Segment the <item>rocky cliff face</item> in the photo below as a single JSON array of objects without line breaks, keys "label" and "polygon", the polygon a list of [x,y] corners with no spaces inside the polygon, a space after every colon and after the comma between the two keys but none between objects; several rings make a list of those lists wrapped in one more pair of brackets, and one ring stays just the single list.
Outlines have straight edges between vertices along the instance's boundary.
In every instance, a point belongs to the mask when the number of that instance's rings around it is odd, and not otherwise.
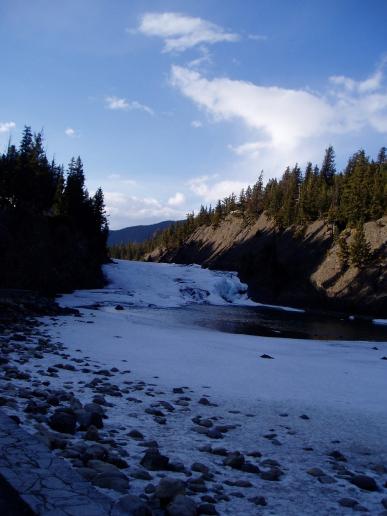
[{"label": "rocky cliff face", "polygon": [[[264,214],[253,224],[246,225],[242,217],[235,213],[230,215],[215,228],[211,226],[200,226],[177,250],[169,251],[158,249],[146,257],[150,260],[183,263],[198,263],[209,268],[225,270],[236,270],[243,281],[248,282],[250,294],[254,299],[261,302],[366,313],[387,318],[387,217],[364,224],[365,235],[372,248],[372,260],[366,268],[362,269],[352,266],[343,268],[340,264],[338,246],[333,239],[331,228],[322,221],[316,221],[303,228],[295,228],[279,231]],[[353,232],[348,232],[347,239],[349,244],[353,236]]]}]

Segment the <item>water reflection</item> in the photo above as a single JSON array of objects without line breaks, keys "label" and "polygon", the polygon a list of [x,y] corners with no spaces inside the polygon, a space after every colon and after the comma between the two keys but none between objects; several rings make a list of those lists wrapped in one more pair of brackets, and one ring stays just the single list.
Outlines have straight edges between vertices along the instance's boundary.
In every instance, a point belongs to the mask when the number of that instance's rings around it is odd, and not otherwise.
[{"label": "water reflection", "polygon": [[[164,319],[170,315],[175,321],[185,324],[211,328],[221,332],[262,336],[328,340],[377,341],[387,341],[387,326],[377,325],[366,319],[355,319],[350,321],[349,317],[332,314],[289,312],[278,309],[263,307],[214,306],[210,305],[190,305],[183,308],[162,310]],[[169,312],[168,316],[165,312]]]}]

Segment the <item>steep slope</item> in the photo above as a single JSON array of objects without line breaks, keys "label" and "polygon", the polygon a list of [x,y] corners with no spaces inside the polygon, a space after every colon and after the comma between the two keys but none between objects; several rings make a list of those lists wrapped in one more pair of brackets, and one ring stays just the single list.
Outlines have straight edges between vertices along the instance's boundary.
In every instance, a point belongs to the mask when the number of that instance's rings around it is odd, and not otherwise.
[{"label": "steep slope", "polygon": [[168,220],[157,223],[148,225],[141,225],[128,227],[118,230],[109,230],[108,244],[109,246],[123,243],[124,244],[131,242],[141,243],[150,238],[158,231],[165,229],[175,222]]},{"label": "steep slope", "polygon": [[[372,261],[366,268],[362,269],[352,266],[344,267],[340,265],[338,244],[334,242],[331,229],[325,222],[318,220],[302,228],[290,228],[284,231],[277,230],[271,221],[263,213],[254,224],[247,225],[242,217],[235,213],[230,215],[217,226],[200,226],[178,249],[170,251],[159,249],[145,257],[150,260],[183,263],[198,263],[206,267],[223,270],[235,270],[249,286],[249,293],[256,301],[272,303],[350,311],[357,313],[370,313],[385,317],[387,313],[387,259],[386,255],[387,233],[387,217],[364,224],[365,235],[372,248]],[[354,231],[348,233],[346,239],[350,244]]]}]

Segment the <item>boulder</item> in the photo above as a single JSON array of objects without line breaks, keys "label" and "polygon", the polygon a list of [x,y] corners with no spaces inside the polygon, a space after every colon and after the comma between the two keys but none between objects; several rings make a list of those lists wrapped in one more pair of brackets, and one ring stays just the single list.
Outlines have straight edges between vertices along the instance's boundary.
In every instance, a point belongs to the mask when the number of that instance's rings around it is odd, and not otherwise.
[{"label": "boulder", "polygon": [[157,448],[149,448],[145,453],[140,463],[143,467],[149,470],[168,470],[169,464],[169,458],[161,454]]},{"label": "boulder", "polygon": [[99,487],[104,488],[111,489],[122,493],[126,493],[129,487],[129,482],[127,477],[121,471],[117,470],[118,471],[110,472],[110,471],[98,473],[92,480],[93,484]]},{"label": "boulder", "polygon": [[62,433],[70,434],[74,434],[76,430],[76,417],[74,413],[66,412],[57,410],[49,419],[48,423],[51,428],[56,431]]},{"label": "boulder", "polygon": [[160,484],[156,487],[155,496],[159,499],[162,506],[165,506],[169,503],[178,495],[185,495],[185,484],[181,480],[172,478],[164,478],[160,480]]},{"label": "boulder", "polygon": [[118,499],[114,505],[111,514],[113,516],[121,516],[125,514],[132,516],[152,516],[153,512],[147,503],[143,500],[140,497],[128,494]]},{"label": "boulder", "polygon": [[235,453],[231,453],[223,460],[223,464],[232,468],[240,470],[245,462],[245,459],[243,455],[239,452],[233,452]]},{"label": "boulder", "polygon": [[350,482],[359,488],[368,491],[378,491],[378,486],[374,479],[373,478],[366,475],[355,475],[351,478]]},{"label": "boulder", "polygon": [[190,498],[186,496],[182,495],[178,495],[168,506],[166,509],[166,516],[197,516],[197,507],[195,502]]},{"label": "boulder", "polygon": [[272,481],[279,481],[283,473],[279,468],[273,467],[268,470],[264,471],[261,471],[261,477],[263,480]]}]

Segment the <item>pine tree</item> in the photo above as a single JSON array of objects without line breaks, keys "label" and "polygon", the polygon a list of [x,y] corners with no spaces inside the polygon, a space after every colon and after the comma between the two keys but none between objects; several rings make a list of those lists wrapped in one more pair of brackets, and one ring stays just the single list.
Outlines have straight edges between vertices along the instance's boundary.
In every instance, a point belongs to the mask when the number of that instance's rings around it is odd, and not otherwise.
[{"label": "pine tree", "polygon": [[33,134],[30,127],[26,126],[19,147],[9,144],[5,154],[0,155],[0,251],[0,287],[11,288],[30,288],[51,293],[77,288],[83,288],[102,285],[103,281],[101,267],[107,256],[106,251],[107,224],[102,191],[98,190],[93,198],[89,199],[85,186],[85,180],[81,158],[71,161],[67,181],[64,180],[63,168],[48,160],[44,147],[42,133]]},{"label": "pine tree", "polygon": [[28,155],[32,152],[33,144],[33,134],[30,126],[25,126],[23,131],[22,138],[19,149],[21,156],[23,157],[30,156]]},{"label": "pine tree", "polygon": [[349,248],[349,256],[351,264],[359,268],[365,267],[368,263],[371,257],[371,247],[365,236],[363,224],[358,224],[351,242]]},{"label": "pine tree", "polygon": [[81,224],[83,219],[85,205],[88,198],[87,192],[85,188],[85,178],[81,159],[78,157],[77,159],[73,158],[71,160],[68,167],[68,171],[63,197],[63,203],[65,215],[70,217],[79,224]]},{"label": "pine tree", "polygon": [[216,228],[218,226],[222,219],[223,213],[223,209],[221,201],[219,200],[215,208],[212,223]]},{"label": "pine tree", "polygon": [[321,168],[320,172],[321,176],[327,185],[332,185],[334,176],[336,172],[335,159],[335,155],[333,147],[329,146],[326,150],[323,162]]},{"label": "pine tree", "polygon": [[377,162],[380,165],[382,165],[387,163],[387,151],[386,147],[383,146],[378,153]]},{"label": "pine tree", "polygon": [[350,254],[346,236],[343,232],[339,237],[338,242],[338,255],[341,267],[344,268],[348,267]]}]

